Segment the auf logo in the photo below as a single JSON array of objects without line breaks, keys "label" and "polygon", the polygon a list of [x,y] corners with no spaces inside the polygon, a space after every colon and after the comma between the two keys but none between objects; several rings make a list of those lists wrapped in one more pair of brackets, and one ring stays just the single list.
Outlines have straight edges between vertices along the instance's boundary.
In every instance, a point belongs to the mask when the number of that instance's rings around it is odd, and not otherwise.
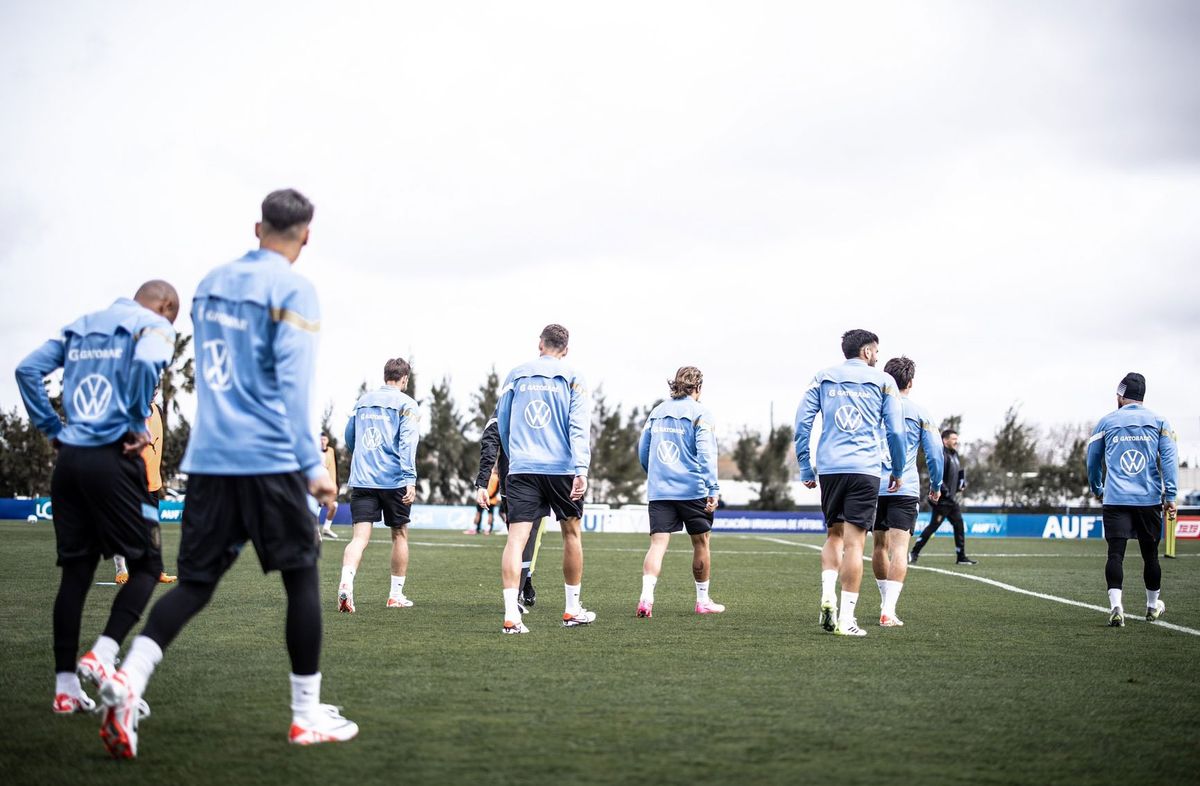
[{"label": "auf logo", "polygon": [[364,447],[369,450],[377,450],[383,445],[384,439],[382,432],[376,427],[369,427],[365,433],[363,439]]},{"label": "auf logo", "polygon": [[1121,467],[1126,474],[1139,474],[1145,469],[1147,461],[1145,454],[1140,451],[1131,449],[1124,452],[1119,459]]},{"label": "auf logo", "polygon": [[851,405],[846,405],[839,408],[835,413],[835,422],[838,428],[844,431],[849,432],[856,431],[861,427],[863,419],[862,414],[857,408]]},{"label": "auf logo", "polygon": [[672,442],[666,441],[661,441],[657,447],[657,455],[660,461],[666,464],[673,465],[678,464],[680,460],[680,449],[678,445]]},{"label": "auf logo", "polygon": [[89,374],[83,378],[73,392],[72,399],[78,418],[87,421],[98,420],[107,410],[111,401],[113,393],[111,383],[104,377],[98,374]]},{"label": "auf logo", "polygon": [[548,404],[541,400],[533,400],[524,408],[524,418],[526,422],[531,428],[538,429],[543,429],[548,425],[551,419],[551,410]]},{"label": "auf logo", "polygon": [[203,343],[202,347],[205,353],[205,364],[203,374],[205,381],[212,390],[220,392],[228,390],[232,387],[232,366],[229,347],[224,340],[210,340]]}]

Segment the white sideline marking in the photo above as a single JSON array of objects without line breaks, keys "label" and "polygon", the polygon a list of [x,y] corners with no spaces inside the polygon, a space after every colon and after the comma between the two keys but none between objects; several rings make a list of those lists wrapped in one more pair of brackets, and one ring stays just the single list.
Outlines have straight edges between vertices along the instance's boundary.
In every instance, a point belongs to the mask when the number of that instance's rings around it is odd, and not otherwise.
[{"label": "white sideline marking", "polygon": [[[975,575],[914,564],[909,564],[909,570],[921,570],[968,579],[1016,593],[1063,604],[1101,612],[1105,614],[1110,613],[1111,609],[1044,593],[1035,592],[994,580]],[[1152,625],[1200,637],[1200,630],[1165,622],[1160,619]],[[802,543],[797,543],[758,535],[756,539],[812,549],[821,550],[820,546]],[[1125,619],[1146,622],[1142,617],[1127,614]],[[863,560],[868,563],[871,559],[864,555]]]}]

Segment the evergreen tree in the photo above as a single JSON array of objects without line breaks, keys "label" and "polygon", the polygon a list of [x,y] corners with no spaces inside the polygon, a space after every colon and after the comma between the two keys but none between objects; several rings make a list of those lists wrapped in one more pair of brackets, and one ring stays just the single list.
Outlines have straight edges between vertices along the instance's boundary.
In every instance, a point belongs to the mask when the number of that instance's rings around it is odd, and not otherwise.
[{"label": "evergreen tree", "polygon": [[588,496],[593,503],[605,503],[613,505],[629,504],[641,499],[645,476],[637,452],[642,425],[639,410],[635,407],[627,418],[623,417],[621,405],[611,409],[602,390],[598,387],[593,396],[591,435],[593,445],[590,471]]},{"label": "evergreen tree", "polygon": [[481,435],[487,423],[494,415],[499,396],[500,380],[493,364],[484,382],[472,396],[474,413],[471,423],[477,433]]},{"label": "evergreen tree", "polygon": [[445,377],[431,388],[429,402],[430,430],[418,444],[418,475],[428,482],[428,497],[425,501],[431,504],[464,504],[468,502],[474,488],[475,460],[465,435],[465,425],[452,397],[449,378]]},{"label": "evergreen tree", "polygon": [[743,430],[735,446],[733,458],[738,468],[741,479],[759,483],[758,498],[751,502],[750,508],[765,510],[780,510],[792,507],[794,503],[790,495],[791,472],[788,463],[788,456],[793,447],[793,431],[790,425],[781,425],[770,432],[765,443],[757,432]]},{"label": "evergreen tree", "polygon": [[11,411],[0,411],[0,496],[48,496],[50,489],[50,481],[56,454],[48,439],[14,407]]},{"label": "evergreen tree", "polygon": [[[164,369],[160,382],[161,410],[163,425],[163,437],[161,473],[164,483],[168,483],[178,475],[190,435],[190,425],[181,410],[178,398],[181,393],[195,393],[195,364],[190,352],[193,336],[180,333],[176,335],[172,359]],[[172,417],[177,418],[177,424],[172,427]]]}]

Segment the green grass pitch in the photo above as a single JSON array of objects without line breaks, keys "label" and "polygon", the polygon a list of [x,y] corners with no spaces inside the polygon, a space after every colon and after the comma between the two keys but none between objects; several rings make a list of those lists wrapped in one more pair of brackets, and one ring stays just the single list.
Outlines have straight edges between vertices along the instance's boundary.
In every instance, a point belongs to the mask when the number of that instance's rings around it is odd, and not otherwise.
[{"label": "green grass pitch", "polygon": [[[326,545],[322,565],[324,606],[323,700],[340,705],[363,729],[352,743],[298,748],[285,743],[290,714],[280,581],[260,573],[252,553],[245,554],[223,582],[214,600],[170,649],[147,694],[154,715],[143,723],[138,761],[108,761],[91,717],[53,717],[50,611],[57,583],[51,526],[0,522],[0,687],[7,730],[0,738],[0,777],[6,783],[182,784],[417,783],[509,784],[882,783],[1194,783],[1200,768],[1200,636],[1131,620],[1125,629],[1108,629],[1105,614],[930,571],[911,570],[899,607],[904,629],[877,628],[878,594],[867,570],[859,610],[868,638],[838,639],[817,628],[818,537],[715,535],[713,598],[728,605],[725,615],[695,616],[686,539],[671,542],[652,620],[635,619],[644,535],[585,535],[584,604],[599,614],[591,628],[562,629],[558,535],[546,534],[537,575],[540,602],[526,619],[531,635],[502,637],[498,566],[503,539],[414,530],[407,592],[416,604],[412,609],[385,610],[388,575],[386,532],[377,533],[356,581],[357,615],[338,615],[333,601],[344,541]],[[1102,606],[1104,547],[1100,541],[974,540],[975,568],[955,568],[947,541],[938,538],[922,557],[921,565],[982,576],[1025,589]],[[1180,541],[1180,559],[1164,561],[1165,622],[1200,631],[1200,543]],[[96,585],[85,609],[84,647],[97,636],[116,588]],[[1134,547],[1126,561],[1126,607],[1134,615],[1144,607],[1140,560]],[[165,557],[172,568],[180,530],[164,526]],[[97,580],[110,582],[109,564],[102,564]]]}]

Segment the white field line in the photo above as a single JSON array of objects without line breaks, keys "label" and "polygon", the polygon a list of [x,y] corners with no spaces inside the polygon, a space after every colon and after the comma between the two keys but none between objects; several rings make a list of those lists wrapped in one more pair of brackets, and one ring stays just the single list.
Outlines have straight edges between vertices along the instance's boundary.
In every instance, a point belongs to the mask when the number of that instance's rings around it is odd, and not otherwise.
[{"label": "white field line", "polygon": [[[1019,594],[1108,614],[1111,610],[1107,608],[1044,593],[1035,592],[980,576],[937,568],[933,568],[911,563],[909,570],[921,570],[971,580]],[[1156,626],[1200,637],[1200,630],[1185,627],[1160,620],[1152,624]],[[780,539],[759,536],[755,539],[813,549],[820,551],[822,547],[810,544],[792,542]],[[1144,618],[1134,615],[1126,615],[1126,619],[1145,622]],[[868,563],[871,559],[864,555],[863,560]]]}]

